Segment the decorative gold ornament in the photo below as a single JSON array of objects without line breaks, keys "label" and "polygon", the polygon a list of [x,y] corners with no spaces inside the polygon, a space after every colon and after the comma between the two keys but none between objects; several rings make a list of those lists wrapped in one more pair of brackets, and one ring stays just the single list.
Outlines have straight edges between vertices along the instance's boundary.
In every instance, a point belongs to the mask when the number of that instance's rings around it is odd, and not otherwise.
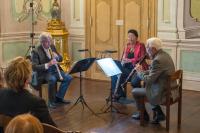
[{"label": "decorative gold ornament", "polygon": [[60,16],[60,8],[58,2],[57,4],[57,0],[54,0],[54,2],[51,11],[52,19],[48,22],[48,26],[47,31],[52,35],[54,46],[55,44],[56,48],[61,55],[63,56],[63,61],[59,64],[66,73],[69,69],[70,67],[70,60],[68,52],[68,35],[69,35],[68,31],[65,27],[65,26],[64,22],[61,21]]}]

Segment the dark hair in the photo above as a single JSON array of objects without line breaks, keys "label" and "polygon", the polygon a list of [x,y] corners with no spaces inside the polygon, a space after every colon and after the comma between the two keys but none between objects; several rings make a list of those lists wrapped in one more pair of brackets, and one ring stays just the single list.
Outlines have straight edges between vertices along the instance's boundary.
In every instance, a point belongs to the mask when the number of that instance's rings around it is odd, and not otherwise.
[{"label": "dark hair", "polygon": [[133,34],[138,38],[138,33],[135,29],[132,29],[128,30],[128,33],[132,33]]}]

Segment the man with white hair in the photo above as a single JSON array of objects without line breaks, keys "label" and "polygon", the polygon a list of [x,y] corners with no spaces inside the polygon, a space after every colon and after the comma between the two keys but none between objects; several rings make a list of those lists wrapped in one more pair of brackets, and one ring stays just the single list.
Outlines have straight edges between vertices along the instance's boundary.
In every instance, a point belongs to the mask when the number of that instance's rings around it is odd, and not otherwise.
[{"label": "man with white hair", "polygon": [[[162,43],[160,39],[158,38],[151,38],[147,40],[146,49],[148,54],[152,60],[152,62],[148,71],[143,71],[140,65],[136,65],[136,69],[139,77],[143,80],[145,84],[145,88],[134,88],[132,91],[133,96],[136,102],[136,105],[138,109],[144,108],[145,110],[145,105],[141,105],[139,102],[141,98],[147,97],[147,98],[149,102],[152,106],[153,114],[154,114],[152,124],[157,124],[161,121],[165,120],[165,116],[160,106],[159,105],[165,101],[165,96],[167,88],[167,77],[174,72],[175,72],[175,67],[173,62],[172,59],[169,54],[162,50]],[[132,118],[138,120],[140,119],[140,115],[141,114],[137,113],[132,115]],[[144,112],[144,119],[149,122],[149,116],[146,110]]]},{"label": "man with white hair", "polygon": [[[65,74],[62,70],[58,63],[62,61],[62,57],[57,51],[54,45],[50,43],[52,42],[50,33],[46,32],[42,32],[39,38],[40,42],[40,45],[32,52],[32,56],[31,58],[33,67],[33,71],[36,71],[37,73],[38,79],[38,83],[37,85],[33,85],[34,88],[38,88],[39,85],[40,87],[42,83],[47,82],[48,84],[48,99],[49,97],[48,106],[51,108],[55,108],[58,102],[59,103],[64,104],[68,104],[71,102],[64,100],[64,98],[65,94],[70,83],[72,79],[72,78],[69,74]],[[55,92],[55,88],[57,84],[57,81],[60,81],[61,83],[57,93]],[[62,77],[62,79],[59,78]]]}]

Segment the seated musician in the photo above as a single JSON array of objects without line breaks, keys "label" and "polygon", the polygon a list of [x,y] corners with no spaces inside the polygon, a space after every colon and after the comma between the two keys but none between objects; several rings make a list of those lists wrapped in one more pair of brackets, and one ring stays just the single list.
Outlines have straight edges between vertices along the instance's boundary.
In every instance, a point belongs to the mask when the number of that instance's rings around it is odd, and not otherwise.
[{"label": "seated musician", "polygon": [[[141,105],[139,101],[140,101],[141,98],[147,97],[148,100],[152,107],[153,113],[154,114],[152,124],[157,124],[161,121],[165,120],[165,116],[161,109],[160,104],[164,102],[165,100],[165,96],[167,88],[167,77],[174,72],[175,72],[175,67],[172,59],[169,54],[162,50],[162,44],[160,39],[156,38],[151,38],[147,40],[147,44],[146,46],[147,52],[152,60],[152,62],[149,70],[145,71],[143,70],[141,65],[136,65],[137,75],[138,73],[139,78],[143,80],[145,83],[145,88],[134,88],[132,91],[133,96],[136,102],[136,105],[138,109],[145,109],[145,105]],[[133,115],[132,114],[132,118],[138,120],[140,119],[140,115],[139,112]],[[149,116],[146,110],[144,112],[144,119],[149,122]]]},{"label": "seated musician", "polygon": [[[138,63],[141,58],[146,54],[146,50],[144,44],[140,43],[138,40],[138,33],[136,30],[132,29],[131,28],[128,32],[128,40],[127,44],[126,44],[123,52],[122,59],[121,63],[123,68],[122,67],[122,72],[121,76],[112,76],[111,79],[111,84],[112,92],[114,93],[114,97],[117,99],[118,99],[125,96],[123,89],[126,85],[125,83],[123,87],[120,85],[125,82],[130,73],[133,69],[136,63]],[[147,65],[145,62],[141,65],[143,66],[145,70],[149,67]],[[117,84],[117,80],[119,80],[119,84]],[[116,64],[120,65],[119,63]],[[131,80],[131,75],[130,78]]]},{"label": "seated musician", "polygon": [[[32,57],[33,71],[36,71],[37,73],[38,79],[38,83],[37,85],[33,85],[34,88],[36,88],[42,84],[43,82],[47,82],[48,84],[48,98],[49,96],[48,106],[51,108],[55,108],[57,104],[57,103],[68,104],[71,102],[63,99],[67,90],[72,79],[72,76],[69,75],[64,73],[58,63],[62,61],[62,57],[57,51],[54,45],[50,43],[53,41],[51,40],[52,38],[50,34],[46,32],[42,32],[39,38],[40,42],[40,44],[32,53]],[[55,88],[57,84],[57,81],[60,81],[61,83],[57,93],[56,92]]]},{"label": "seated musician", "polygon": [[47,123],[56,126],[51,117],[49,113],[48,109],[44,100],[39,97],[37,97],[30,93],[27,89],[31,78],[32,68],[30,61],[22,57],[17,57],[11,61],[5,71],[4,76],[6,83],[7,88],[1,88],[0,91],[0,114],[2,114],[7,115],[12,117],[25,113],[30,113],[39,119],[42,123]]}]

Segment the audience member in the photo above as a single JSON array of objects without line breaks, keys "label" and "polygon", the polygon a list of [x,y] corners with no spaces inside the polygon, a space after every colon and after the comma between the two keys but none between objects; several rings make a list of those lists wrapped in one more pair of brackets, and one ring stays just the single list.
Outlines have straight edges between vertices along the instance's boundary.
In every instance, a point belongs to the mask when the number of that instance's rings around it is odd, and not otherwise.
[{"label": "audience member", "polygon": [[43,127],[39,120],[35,117],[30,114],[21,114],[23,115],[18,115],[12,119],[9,123],[6,128],[5,133],[43,133],[44,131],[43,132]]},{"label": "audience member", "polygon": [[30,113],[37,117],[41,122],[50,124],[55,126],[55,124],[52,119],[49,113],[48,109],[44,100],[29,93],[26,88],[27,88],[31,78],[32,66],[29,60],[24,59],[26,58],[21,57],[17,57],[11,61],[5,71],[4,76],[6,83],[7,87],[2,89],[0,89],[0,113],[3,114],[13,117],[20,114],[26,113]]}]

